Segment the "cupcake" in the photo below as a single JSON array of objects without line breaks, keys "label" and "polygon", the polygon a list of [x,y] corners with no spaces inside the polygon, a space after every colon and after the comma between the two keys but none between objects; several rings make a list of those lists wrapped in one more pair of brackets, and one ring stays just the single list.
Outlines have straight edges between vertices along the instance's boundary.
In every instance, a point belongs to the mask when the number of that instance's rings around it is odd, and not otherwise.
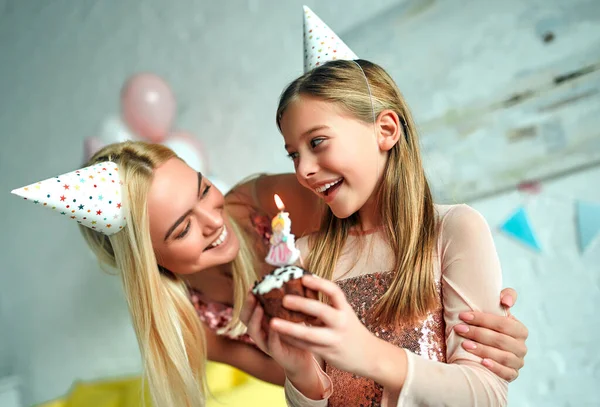
[{"label": "cupcake", "polygon": [[266,275],[259,281],[255,283],[252,292],[261,304],[268,319],[275,317],[294,322],[316,323],[316,319],[299,312],[290,310],[281,305],[284,295],[297,295],[303,297],[314,299],[318,299],[318,295],[315,291],[304,286],[301,279],[303,275],[310,275],[311,273],[300,267],[292,265],[287,265],[278,268]]}]

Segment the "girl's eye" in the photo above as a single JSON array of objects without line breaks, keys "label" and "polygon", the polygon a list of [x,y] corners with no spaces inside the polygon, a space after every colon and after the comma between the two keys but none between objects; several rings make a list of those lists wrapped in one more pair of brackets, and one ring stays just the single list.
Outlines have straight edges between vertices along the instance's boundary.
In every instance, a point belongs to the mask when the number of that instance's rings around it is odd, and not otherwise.
[{"label": "girl's eye", "polygon": [[297,152],[293,152],[288,154],[288,158],[292,159],[293,160],[297,159],[299,155],[298,154]]},{"label": "girl's eye", "polygon": [[188,221],[187,225],[186,226],[183,231],[178,234],[175,238],[176,239],[181,239],[187,235],[190,229],[191,225],[191,221]]},{"label": "girl's eye", "polygon": [[311,140],[310,143],[311,148],[315,148],[325,140],[322,138],[315,138]]},{"label": "girl's eye", "polygon": [[202,193],[202,197],[204,197],[209,193],[209,189],[210,190],[212,185],[207,185],[203,191]]}]

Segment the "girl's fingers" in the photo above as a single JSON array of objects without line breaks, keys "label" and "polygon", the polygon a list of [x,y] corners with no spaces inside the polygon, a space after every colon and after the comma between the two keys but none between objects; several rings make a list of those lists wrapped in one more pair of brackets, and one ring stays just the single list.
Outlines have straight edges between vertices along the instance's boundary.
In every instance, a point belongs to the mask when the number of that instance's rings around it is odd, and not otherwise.
[{"label": "girl's fingers", "polygon": [[342,309],[350,305],[347,302],[344,294],[340,287],[333,282],[325,279],[320,278],[311,275],[307,275],[303,277],[303,285],[309,288],[322,293],[326,295],[330,300],[333,307],[337,309]]},{"label": "girl's fingers", "polygon": [[283,306],[290,310],[300,312],[308,316],[312,316],[326,325],[330,326],[334,326],[338,317],[337,318],[338,311],[327,304],[323,303],[319,301],[302,297],[295,295],[286,295],[283,299]]},{"label": "girl's fingers", "polygon": [[312,346],[327,346],[333,342],[332,333],[329,328],[308,326],[298,323],[291,322],[278,318],[274,318],[271,320],[270,327],[271,331],[276,330],[280,335],[284,335],[298,340],[303,341]]},{"label": "girl's fingers", "polygon": [[312,352],[315,347],[314,345],[308,342],[301,340],[285,335],[278,334],[281,341],[282,342],[293,347],[310,351]]}]

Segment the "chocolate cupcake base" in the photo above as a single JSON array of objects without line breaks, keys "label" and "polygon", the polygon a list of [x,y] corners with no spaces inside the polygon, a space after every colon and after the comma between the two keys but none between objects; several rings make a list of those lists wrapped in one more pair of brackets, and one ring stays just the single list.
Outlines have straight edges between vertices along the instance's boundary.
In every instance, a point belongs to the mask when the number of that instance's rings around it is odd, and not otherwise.
[{"label": "chocolate cupcake base", "polygon": [[261,281],[256,283],[253,289],[253,293],[261,304],[268,319],[275,317],[294,322],[302,322],[314,324],[318,321],[314,318],[300,312],[289,310],[282,305],[282,300],[285,295],[296,295],[317,300],[319,295],[313,290],[302,285],[302,275],[310,275],[311,273],[297,266],[285,266],[277,269],[265,276]]}]

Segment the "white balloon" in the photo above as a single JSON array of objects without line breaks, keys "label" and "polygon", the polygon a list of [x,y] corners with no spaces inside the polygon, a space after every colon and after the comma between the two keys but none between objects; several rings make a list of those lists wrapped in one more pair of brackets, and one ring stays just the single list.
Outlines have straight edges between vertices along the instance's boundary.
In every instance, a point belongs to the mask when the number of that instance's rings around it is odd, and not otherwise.
[{"label": "white balloon", "polygon": [[126,125],[123,123],[119,117],[110,117],[103,121],[98,137],[106,144],[117,143],[130,140],[134,140],[136,139],[132,132],[130,132]]},{"label": "white balloon", "polygon": [[195,148],[186,141],[181,139],[171,139],[161,143],[174,151],[180,158],[188,164],[191,168],[204,174],[205,168],[204,162]]}]

